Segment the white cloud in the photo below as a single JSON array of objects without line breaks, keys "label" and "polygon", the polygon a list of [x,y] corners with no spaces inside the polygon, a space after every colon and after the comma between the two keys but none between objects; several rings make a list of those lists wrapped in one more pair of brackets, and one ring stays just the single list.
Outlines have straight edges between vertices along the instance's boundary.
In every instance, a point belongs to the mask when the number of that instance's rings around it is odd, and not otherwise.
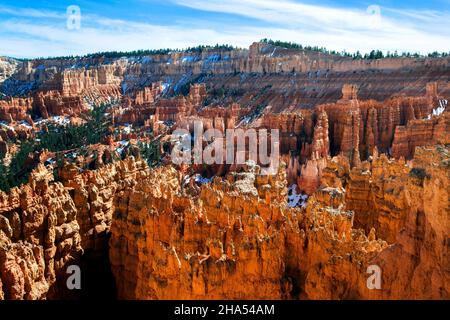
[{"label": "white cloud", "polygon": [[[450,51],[450,38],[445,29],[441,32],[429,32],[411,26],[411,21],[421,20],[434,25],[440,24],[445,13],[437,14],[433,12],[393,12],[410,20],[408,24],[402,20],[383,16],[378,20],[372,20],[366,11],[351,10],[305,5],[284,0],[280,1],[268,0],[231,0],[224,3],[218,0],[174,0],[179,4],[202,10],[230,13],[261,20],[268,26],[258,27],[244,19],[237,24],[218,24],[213,21],[183,21],[167,26],[127,21],[92,15],[82,15],[81,30],[68,30],[65,26],[65,16],[55,12],[0,7],[0,12],[14,12],[15,18],[0,22],[0,55],[23,57],[74,55],[103,51],[126,51],[139,49],[182,48],[204,44],[213,45],[217,43],[230,44],[246,48],[254,41],[264,38],[269,38],[327,47],[328,49],[366,52],[373,49],[421,52],[425,53],[433,51]],[[368,25],[367,21],[378,22],[376,26]]]},{"label": "white cloud", "polygon": [[[114,20],[103,19],[94,27],[83,27],[78,30],[69,30],[63,27],[57,27],[46,25],[38,25],[25,22],[7,21],[0,24],[0,30],[11,32],[11,35],[2,37],[2,46],[0,50],[0,55],[19,57],[53,56],[60,55],[74,55],[105,51],[127,51],[140,49],[183,48],[200,44],[233,43],[237,45],[246,46],[254,40],[250,35],[242,35],[238,30],[234,31],[220,32],[206,28],[193,30],[181,27],[171,27]],[[16,33],[23,35],[19,38]]]},{"label": "white cloud", "polygon": [[[171,0],[179,5],[199,10],[233,14],[261,20],[271,23],[276,23],[286,26],[298,26],[307,25],[319,28],[346,28],[354,30],[374,29],[369,23],[373,22],[373,14],[367,11],[371,7],[378,7],[380,17],[378,29],[387,30],[395,28],[401,31],[411,28],[415,23],[414,19],[433,24],[439,24],[448,22],[450,15],[448,11],[439,12],[430,10],[416,11],[418,10],[404,10],[380,7],[375,4],[367,7],[353,8],[336,8],[317,5],[304,4],[290,0],[229,0],[225,1],[219,0]],[[395,19],[384,13],[396,13]],[[447,33],[445,29],[441,33]]]},{"label": "white cloud", "polygon": [[345,10],[328,7],[313,5],[308,5],[290,1],[282,0],[230,0],[226,1],[216,0],[174,0],[178,4],[195,9],[207,11],[235,14],[279,24],[286,26],[293,26],[308,25],[320,28],[327,27],[337,28],[348,27],[364,29],[370,28],[367,23],[369,15],[363,10]]},{"label": "white cloud", "polygon": [[11,8],[13,7],[0,6],[0,14],[8,14],[14,16],[24,17],[39,18],[56,18],[61,19],[66,17],[66,15],[52,11],[43,10],[39,10],[28,8]]},{"label": "white cloud", "polygon": [[450,36],[448,32],[448,21],[450,21],[450,15],[448,11],[439,12],[428,10],[423,11],[407,10],[401,10],[381,7],[379,16],[368,13],[366,8],[357,9],[339,8],[333,8],[324,6],[304,4],[288,0],[230,0],[226,1],[218,0],[173,0],[176,4],[199,10],[226,13],[260,20],[272,25],[292,31],[296,29],[299,37],[306,38],[301,34],[314,34],[319,37],[309,45],[323,43],[322,39],[328,39],[330,34],[336,36],[336,40],[332,39],[324,46],[335,49],[339,47],[338,42],[345,41],[345,36],[352,36],[353,48],[359,48],[361,43],[370,42],[372,49],[377,48],[389,50],[429,52],[431,50],[450,51]]}]

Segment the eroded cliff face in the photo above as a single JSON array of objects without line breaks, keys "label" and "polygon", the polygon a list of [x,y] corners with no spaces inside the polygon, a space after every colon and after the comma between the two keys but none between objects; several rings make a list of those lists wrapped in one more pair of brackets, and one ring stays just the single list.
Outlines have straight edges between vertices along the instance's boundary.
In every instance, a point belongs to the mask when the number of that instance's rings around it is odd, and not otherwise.
[{"label": "eroded cliff face", "polygon": [[2,285],[2,292],[5,299],[42,299],[52,295],[53,286],[64,267],[81,254],[82,249],[78,223],[76,219],[77,210],[72,199],[67,191],[61,183],[51,183],[53,175],[44,168],[40,167],[30,176],[30,183],[19,189],[15,188],[9,194],[1,193],[1,201],[0,258],[0,274]]},{"label": "eroded cliff face", "polygon": [[449,149],[441,146],[436,148],[432,147],[417,148],[414,160],[410,162],[389,160],[385,155],[375,155],[371,163],[365,163],[360,167],[349,170],[349,166],[332,164],[323,180],[323,185],[335,185],[337,181],[345,186],[346,194],[345,208],[355,213],[354,226],[364,228],[367,232],[373,228],[377,230],[377,235],[392,245],[387,249],[382,251],[372,262],[383,269],[383,290],[377,291],[377,297],[395,299],[405,298],[410,299],[418,299],[425,296],[432,299],[448,298],[450,292],[448,267],[449,263],[448,250],[449,208],[448,188],[449,178]]},{"label": "eroded cliff face", "polygon": [[255,107],[262,103],[273,106],[275,112],[283,111],[292,106],[312,108],[320,104],[334,102],[340,98],[342,86],[346,84],[358,85],[360,98],[365,100],[372,99],[383,101],[396,94],[403,94],[409,96],[418,96],[423,94],[426,83],[438,81],[440,86],[439,94],[446,96],[450,95],[450,88],[448,84],[449,58],[404,58],[369,60],[359,60],[304,50],[291,50],[262,43],[255,43],[247,50],[228,50],[210,49],[200,53],[188,52],[178,52],[162,55],[141,56],[126,58],[87,58],[35,60],[1,64],[7,67],[0,67],[0,72],[8,75],[0,90],[7,96],[30,95],[40,92],[57,91],[63,97],[84,96],[89,103],[99,103],[110,98],[129,97],[133,98],[136,92],[159,81],[163,83],[165,93],[176,95],[183,93],[183,87],[192,83],[207,83],[212,90],[225,90],[226,96],[233,96],[241,105]]},{"label": "eroded cliff face", "polygon": [[[418,69],[433,71],[442,70],[448,67],[449,58],[399,58],[372,60],[360,60],[312,51],[304,50],[287,49],[263,43],[254,43],[247,49],[211,49],[198,52],[177,52],[125,58],[85,57],[78,58],[44,59],[32,60],[16,63],[18,69],[14,79],[21,82],[31,81],[41,88],[57,90],[62,89],[65,94],[79,94],[83,89],[99,85],[113,85],[125,81],[127,89],[131,89],[139,83],[144,75],[165,76],[176,79],[181,75],[197,75],[206,74],[221,75],[237,73],[273,74],[308,73],[309,78],[318,77],[322,74],[328,76],[334,73],[345,73],[380,70]],[[3,65],[10,64],[15,60],[2,58]]]},{"label": "eroded cliff face", "polygon": [[[65,281],[67,276],[66,272],[69,265],[80,265],[83,254],[92,252],[100,254],[107,252],[108,235],[113,214],[115,194],[139,182],[149,169],[144,163],[132,159],[107,165],[96,171],[88,171],[80,173],[78,169],[72,166],[65,167],[60,173],[62,182],[53,182],[53,172],[41,165],[31,174],[29,183],[19,188],[13,188],[9,194],[0,192],[0,263],[1,295],[6,299],[27,299],[66,298],[72,295],[67,289]],[[94,260],[91,264],[99,263]]]},{"label": "eroded cliff face", "polygon": [[330,124],[330,133],[331,153],[335,155],[342,152],[351,159],[358,158],[364,160],[371,155],[375,145],[381,152],[390,153],[396,158],[403,157],[409,158],[413,156],[415,147],[427,144],[439,143],[438,136],[447,135],[447,117],[432,117],[433,110],[444,104],[444,111],[447,104],[445,99],[437,94],[435,89],[436,83],[428,83],[426,95],[421,97],[401,96],[394,96],[383,102],[371,100],[366,101],[357,99],[357,88],[343,87],[343,98],[336,103],[321,105],[316,109],[326,111]]},{"label": "eroded cliff face", "polygon": [[[8,194],[2,193],[0,271],[2,297],[8,299],[37,299],[62,297],[67,265],[79,263],[83,253],[92,250],[107,250],[108,234],[110,264],[116,283],[118,297],[129,299],[296,299],[403,299],[445,299],[449,297],[448,249],[449,209],[448,198],[450,153],[447,147],[417,148],[414,161],[407,163],[375,154],[372,160],[350,169],[349,159],[341,156],[328,160],[318,190],[309,198],[305,208],[288,208],[286,168],[283,164],[276,176],[260,176],[258,166],[248,163],[241,172],[231,172],[224,178],[216,177],[211,184],[198,185],[187,179],[180,180],[180,174],[171,166],[150,170],[144,162],[130,158],[94,171],[80,173],[73,167],[66,168],[60,182],[52,182],[53,175],[42,166],[32,173],[29,184]],[[382,290],[367,289],[367,268],[376,264],[382,269]]]},{"label": "eroded cliff face", "polygon": [[[216,178],[213,183],[193,192],[189,187],[181,187],[175,170],[163,168],[150,175],[147,181],[125,195],[119,207],[111,228],[111,265],[116,278],[119,297],[131,299],[246,299],[306,298],[311,299],[395,299],[408,298],[445,299],[449,296],[447,239],[448,223],[448,148],[419,149],[417,158],[408,166],[402,161],[389,160],[384,156],[351,169],[345,157],[334,158],[326,168],[327,176],[323,179],[321,188],[310,197],[306,209],[288,209],[285,202],[286,188],[284,169],[275,177],[260,177],[253,167],[241,173],[232,173],[224,179]],[[371,265],[379,265],[382,271],[382,290],[367,289],[367,268]],[[423,180],[414,175],[422,169],[427,172]],[[370,185],[367,192],[357,188],[362,184]]]},{"label": "eroded cliff face", "polygon": [[[277,202],[284,199],[286,192],[285,181],[278,181],[270,177],[257,177],[254,165],[246,172],[230,174],[225,182],[218,178],[211,186],[192,191],[185,186],[186,193],[198,192],[197,197],[183,193],[175,170],[165,168],[158,170],[143,184],[123,197],[117,217],[113,222],[111,231],[114,235],[111,239],[111,264],[118,283],[118,294],[120,298],[161,299],[215,298],[236,299],[251,296],[265,298],[282,298],[284,293],[280,285],[283,281],[283,258],[278,249],[284,246],[284,236],[275,226],[282,218],[283,214]],[[133,278],[126,275],[136,274]]]},{"label": "eroded cliff face", "polygon": [[0,84],[5,80],[15,73],[16,70],[19,64],[16,60],[4,57],[0,57]]},{"label": "eroded cliff face", "polygon": [[276,115],[266,110],[258,121],[254,121],[252,126],[259,128],[276,129],[280,130],[280,151],[287,165],[288,179],[289,184],[296,183],[301,190],[310,195],[317,190],[323,171],[328,159],[333,156],[342,155],[350,160],[350,166],[359,166],[361,162],[370,158],[375,150],[389,155],[397,159],[404,158],[409,160],[414,157],[415,148],[419,146],[431,146],[437,144],[448,144],[450,139],[449,114],[447,107],[447,100],[437,94],[437,82],[427,84],[427,94],[421,97],[396,96],[382,102],[358,99],[358,88],[354,85],[345,85],[342,89],[342,98],[334,103],[319,105],[313,110],[305,110],[285,111]]}]

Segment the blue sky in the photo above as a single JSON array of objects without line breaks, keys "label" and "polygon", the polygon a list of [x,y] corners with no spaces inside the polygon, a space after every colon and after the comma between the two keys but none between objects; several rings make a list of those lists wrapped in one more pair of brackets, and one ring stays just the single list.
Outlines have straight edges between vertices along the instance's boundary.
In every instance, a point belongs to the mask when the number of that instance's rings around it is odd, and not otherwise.
[{"label": "blue sky", "polygon": [[[121,0],[81,1],[1,0],[0,5],[0,55],[19,57],[33,57],[86,54],[99,51],[168,48],[182,48],[199,45],[229,44],[247,48],[252,42],[265,38],[296,42],[308,45],[324,46],[329,49],[366,52],[376,48],[385,51],[406,51],[426,53],[434,51],[450,51],[450,0],[433,0],[429,1],[407,0],[397,1],[381,0],[377,1],[295,0],[141,0],[125,1]],[[81,11],[80,28],[67,28],[67,8],[70,4],[78,6]]]}]

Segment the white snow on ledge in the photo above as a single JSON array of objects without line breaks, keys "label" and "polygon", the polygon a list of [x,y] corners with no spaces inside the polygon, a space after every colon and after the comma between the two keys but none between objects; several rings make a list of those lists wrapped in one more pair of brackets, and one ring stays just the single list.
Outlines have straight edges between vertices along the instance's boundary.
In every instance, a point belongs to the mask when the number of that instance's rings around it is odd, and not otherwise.
[{"label": "white snow on ledge", "polygon": [[448,104],[448,101],[446,100],[439,100],[439,106],[437,108],[433,109],[432,114],[428,115],[427,120],[428,118],[428,120],[432,118],[432,116],[438,116],[442,114],[445,111]]},{"label": "white snow on ledge", "polygon": [[214,178],[207,178],[200,176],[202,175],[197,174],[194,178],[195,182],[202,184],[204,184],[211,183],[213,179]]},{"label": "white snow on ledge", "polygon": [[195,57],[193,56],[186,56],[182,58],[181,61],[183,63],[188,63],[195,62]]},{"label": "white snow on ledge", "polygon": [[191,180],[192,178],[196,183],[201,184],[207,184],[212,182],[214,177],[208,178],[206,178],[202,176],[200,174],[196,174],[192,176],[187,175],[183,177],[183,184],[188,184]]},{"label": "white snow on ledge", "polygon": [[6,122],[2,121],[0,122],[0,126],[1,126],[12,131],[15,131],[13,127],[8,125]]},{"label": "white snow on ledge", "polygon": [[297,207],[305,208],[307,203],[308,196],[304,194],[297,194],[297,186],[298,185],[294,184],[288,188],[288,207],[292,208]]},{"label": "white snow on ledge", "polygon": [[24,127],[28,129],[32,129],[32,127],[27,121],[23,120],[19,122],[19,125]]}]

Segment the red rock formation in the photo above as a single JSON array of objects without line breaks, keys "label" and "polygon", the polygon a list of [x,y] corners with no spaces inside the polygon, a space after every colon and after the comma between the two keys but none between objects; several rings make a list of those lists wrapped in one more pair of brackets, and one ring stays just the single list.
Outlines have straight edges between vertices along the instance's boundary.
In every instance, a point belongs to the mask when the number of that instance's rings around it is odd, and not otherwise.
[{"label": "red rock formation", "polygon": [[1,222],[0,235],[0,275],[3,287],[2,291],[6,299],[42,299],[52,295],[57,290],[53,286],[58,279],[62,279],[65,272],[65,267],[81,254],[81,239],[79,233],[79,226],[76,218],[77,210],[69,194],[60,183],[50,183],[54,176],[41,165],[31,175],[29,184],[19,189],[15,188],[8,194],[1,192],[0,218]]},{"label": "red rock formation", "polygon": [[201,75],[208,74],[207,84],[212,90],[221,88],[236,92],[244,90],[245,94],[238,98],[241,105],[255,107],[262,102],[254,97],[261,94],[266,105],[272,105],[277,111],[281,111],[293,105],[312,108],[316,105],[333,102],[340,98],[340,90],[345,83],[352,83],[360,87],[359,97],[364,100],[371,99],[382,101],[398,93],[413,96],[421,95],[427,83],[439,81],[440,88],[433,91],[444,96],[449,96],[448,75],[449,58],[428,58],[424,59],[402,58],[368,60],[347,58],[312,51],[287,49],[256,42],[247,50],[206,50],[199,53],[173,53],[165,55],[113,59],[95,58],[39,60],[23,62],[17,69],[11,80],[18,81],[18,91],[23,81],[36,85],[39,91],[58,90],[65,96],[85,94],[91,90],[102,92],[109,90],[121,92],[121,83],[127,94],[139,90],[141,85],[150,79],[154,82],[170,78],[173,84],[197,79]]},{"label": "red rock formation", "polygon": [[32,173],[29,183],[19,188],[12,189],[9,194],[0,191],[0,277],[2,285],[1,295],[6,299],[31,299],[60,298],[67,294],[65,286],[66,269],[69,264],[78,264],[83,250],[106,250],[107,233],[110,227],[114,209],[115,194],[139,182],[141,178],[146,176],[147,166],[142,162],[130,160],[107,165],[96,171],[88,171],[81,174],[75,166],[67,167],[60,172],[63,183],[53,181],[53,173],[41,165]]},{"label": "red rock formation", "polygon": [[0,100],[0,119],[7,122],[18,121],[23,120],[30,121],[32,124],[31,118],[29,114],[33,107],[33,98],[12,98],[7,100]]},{"label": "red rock formation", "polygon": [[[180,298],[247,298],[252,297],[281,298],[283,294],[281,286],[283,264],[281,255],[272,256],[284,243],[283,237],[266,225],[265,221],[272,225],[282,218],[282,212],[277,204],[286,194],[285,184],[269,177],[257,177],[254,170],[238,174],[231,174],[226,181],[217,180],[211,187],[202,188],[199,199],[195,200],[186,195],[176,195],[180,188],[175,169],[161,169],[149,177],[149,181],[129,193],[123,203],[136,202],[135,208],[126,206],[122,208],[121,218],[113,221],[110,253],[113,271],[116,275],[119,298],[155,299]],[[144,207],[147,200],[155,205],[151,208]],[[126,274],[137,274],[137,277],[125,277]],[[143,210],[148,214],[142,215]]]},{"label": "red rock formation", "polygon": [[[198,198],[180,194],[180,187],[176,172],[172,169],[161,169],[149,177],[149,182],[140,185],[123,201],[134,205],[122,206],[120,218],[113,221],[110,255],[120,298],[145,299],[179,299],[250,298],[254,299],[299,297],[304,298],[351,298],[378,297],[365,286],[367,265],[380,253],[389,248],[385,241],[377,240],[372,230],[368,239],[361,230],[353,230],[353,213],[342,210],[343,192],[333,188],[322,189],[311,198],[305,215],[298,209],[286,209],[283,201],[285,186],[282,176],[275,178],[256,175],[250,171],[231,175],[225,180],[217,179],[210,185],[202,187]],[[145,203],[154,204],[150,209]]]},{"label": "red rock formation", "polygon": [[[398,161],[388,160],[385,155],[375,156],[372,162],[351,170],[347,169],[334,170],[334,180],[339,176],[346,189],[346,208],[355,212],[355,226],[368,230],[375,228],[379,237],[394,245],[381,252],[372,262],[383,268],[383,290],[377,291],[376,298],[403,299],[416,299],[425,297],[435,299],[449,298],[449,273],[442,268],[446,263],[446,239],[448,235],[448,185],[449,181],[448,158],[448,148],[438,147],[436,148],[417,148],[413,162],[407,165],[403,160]],[[325,185],[335,184],[329,177],[333,175],[329,174],[322,180]]]},{"label": "red rock formation", "polygon": [[157,114],[160,121],[171,121],[175,122],[179,119],[191,115],[193,111],[193,105],[191,105],[185,97],[178,97],[173,100],[171,99],[160,99],[156,105],[156,109],[155,114]]},{"label": "red rock formation", "polygon": [[[74,167],[61,171],[64,185],[51,182],[52,175],[42,167],[33,173],[29,184],[6,195],[1,193],[3,201],[0,218],[0,257],[2,292],[5,298],[51,298],[53,286],[72,257],[82,249],[95,248],[99,250],[105,245],[101,235],[111,231],[110,250],[111,263],[120,298],[204,298],[307,298],[311,299],[376,298],[449,298],[448,273],[445,268],[445,243],[448,220],[448,149],[440,147],[433,149],[419,149],[410,168],[401,161],[388,160],[384,155],[379,158],[375,152],[373,161],[351,169],[345,157],[334,158],[323,171],[321,187],[309,200],[306,209],[286,209],[286,182],[285,169],[282,165],[277,176],[258,175],[258,166],[248,164],[244,171],[230,174],[224,179],[216,178],[212,184],[196,187],[191,184],[181,184],[177,172],[172,168],[162,168],[149,172],[145,164],[132,159],[103,167],[97,171],[81,173]],[[374,263],[383,269],[383,289],[373,291],[366,287],[366,267]]]},{"label": "red rock formation", "polygon": [[78,168],[73,165],[63,168],[60,172],[61,179],[65,187],[73,193],[73,200],[77,209],[77,219],[79,223],[83,248],[97,248],[105,244],[103,238],[109,231],[114,211],[114,197],[117,193],[121,193],[126,188],[137,183],[147,175],[147,168],[144,162],[136,162],[130,159],[129,161],[120,162],[106,165],[97,170],[80,173]]},{"label": "red rock formation", "polygon": [[204,99],[207,95],[206,89],[206,85],[207,84],[204,83],[200,84],[195,84],[190,86],[190,89],[188,97],[191,103],[195,106],[200,106]]},{"label": "red rock formation", "polygon": [[403,157],[410,158],[414,155],[414,151],[417,146],[422,146],[435,144],[439,143],[446,144],[450,143],[450,113],[446,112],[441,116],[426,120],[425,119],[409,121],[406,126],[400,126],[396,127],[392,147],[392,155],[397,158]]},{"label": "red rock formation", "polygon": [[320,184],[320,180],[322,173],[323,168],[325,168],[327,162],[326,158],[320,158],[318,159],[313,159],[307,160],[306,164],[302,165],[300,169],[300,174],[297,179],[297,184],[300,190],[304,192],[309,195],[314,193],[318,188]]},{"label": "red rock formation", "polygon": [[342,95],[342,100],[357,100],[357,96],[358,88],[356,85],[347,84],[343,86],[342,92],[343,96]]},{"label": "red rock formation", "polygon": [[94,88],[98,88],[119,87],[121,83],[124,70],[124,66],[120,60],[113,64],[108,64],[96,66],[93,68],[87,69],[83,68],[77,69],[67,69],[61,72],[61,93],[65,96],[74,96],[79,95],[86,91],[92,90]]},{"label": "red rock formation", "polygon": [[158,96],[162,94],[163,90],[161,81],[156,83],[152,83],[150,87],[145,87],[141,90],[134,92],[134,99],[129,96],[125,96],[122,103],[124,108],[130,108],[138,106],[151,107],[154,102]]},{"label": "red rock formation", "polygon": [[328,118],[326,113],[323,110],[319,115],[314,130],[314,135],[311,150],[311,155],[306,162],[306,164],[302,165],[300,169],[300,174],[297,180],[297,184],[301,191],[303,191],[307,194],[312,194],[319,188],[323,168],[325,168],[327,162],[327,158],[329,154],[329,147]]},{"label": "red rock formation", "polygon": [[[332,155],[342,152],[357,164],[362,155],[363,160],[370,156],[374,147],[384,152],[391,152],[391,148],[396,151],[392,154],[396,157],[404,156],[410,159],[413,155],[414,147],[428,144],[431,145],[435,143],[433,136],[433,122],[438,123],[436,119],[430,122],[427,118],[438,104],[439,98],[433,95],[437,89],[437,83],[431,83],[427,88],[427,97],[394,97],[382,103],[374,101],[357,101],[355,86],[343,86],[343,99],[334,104],[319,105],[316,110],[323,110],[327,113],[330,125],[331,151]],[[413,133],[408,134],[403,126],[408,126],[411,122],[411,128],[418,128]],[[441,123],[438,135],[442,135],[446,124]],[[410,144],[408,140],[418,141]]]},{"label": "red rock formation", "polygon": [[48,92],[38,92],[34,100],[35,107],[43,118],[47,118],[51,115],[65,115],[74,116],[79,114],[88,109],[84,106],[82,97],[78,96],[62,96],[60,92],[54,91]]},{"label": "red rock formation", "polygon": [[356,100],[346,101],[342,100],[336,104],[323,106],[318,110],[323,110],[327,113],[329,120],[329,126],[331,141],[330,140],[332,154],[341,153],[350,158],[355,165],[357,165],[360,159],[359,151],[360,131],[360,119],[361,115],[358,101]]}]

